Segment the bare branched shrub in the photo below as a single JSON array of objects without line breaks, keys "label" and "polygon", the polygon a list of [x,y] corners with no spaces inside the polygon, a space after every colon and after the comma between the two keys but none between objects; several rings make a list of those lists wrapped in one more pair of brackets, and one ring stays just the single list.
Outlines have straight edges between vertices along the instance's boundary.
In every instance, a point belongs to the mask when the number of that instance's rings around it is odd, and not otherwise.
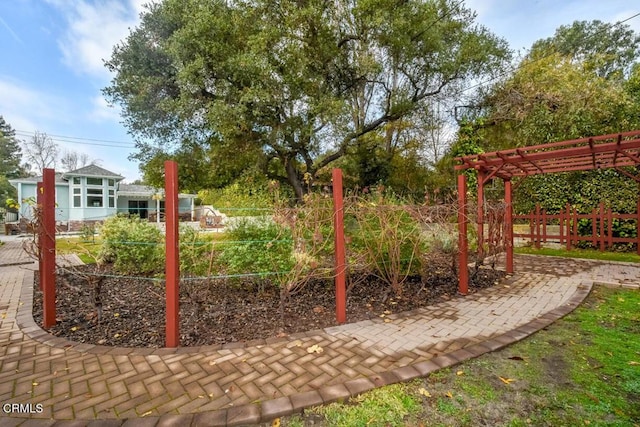
[{"label": "bare branched shrub", "polygon": [[420,254],[424,249],[424,241],[419,223],[412,217],[412,211],[410,207],[385,198],[380,195],[372,198],[357,196],[353,196],[345,202],[346,215],[350,218],[350,226],[348,231],[350,251],[350,262],[354,259],[357,271],[361,273],[368,272],[388,284],[396,296],[401,296],[403,284],[411,274],[416,273]]},{"label": "bare branched shrub", "polygon": [[284,305],[290,296],[299,292],[309,283],[313,280],[320,280],[333,278],[333,260],[332,256],[334,248],[333,221],[333,210],[332,199],[322,194],[306,194],[304,204],[289,208],[284,202],[276,203],[273,217],[275,222],[283,226],[289,231],[293,241],[293,264],[290,270],[277,275],[276,279],[280,289],[281,311],[283,315]]},{"label": "bare branched shrub", "polygon": [[457,276],[458,243],[457,222],[457,205],[453,204],[432,206],[417,206],[413,208],[412,214],[420,224],[426,244],[426,250],[420,254],[422,280],[425,284],[432,275]]}]

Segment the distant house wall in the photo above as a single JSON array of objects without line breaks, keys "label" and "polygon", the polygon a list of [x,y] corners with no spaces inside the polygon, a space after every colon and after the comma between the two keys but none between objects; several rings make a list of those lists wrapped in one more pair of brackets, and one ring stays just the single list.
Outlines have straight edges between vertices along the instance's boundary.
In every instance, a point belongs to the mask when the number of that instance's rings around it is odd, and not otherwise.
[{"label": "distant house wall", "polygon": [[116,214],[117,210],[116,197],[116,189],[117,181],[112,178],[94,177],[74,176],[69,178],[68,200],[68,204],[70,211],[69,219],[76,221],[99,221]]},{"label": "distant house wall", "polygon": [[[18,196],[18,201],[20,204],[19,215],[29,220],[33,220],[33,208],[32,204],[37,200],[37,183],[26,183],[22,182],[17,184]],[[63,184],[56,184],[55,199],[56,206],[55,210],[56,214],[56,221],[67,221],[69,218],[68,202],[69,190],[67,186]]]}]

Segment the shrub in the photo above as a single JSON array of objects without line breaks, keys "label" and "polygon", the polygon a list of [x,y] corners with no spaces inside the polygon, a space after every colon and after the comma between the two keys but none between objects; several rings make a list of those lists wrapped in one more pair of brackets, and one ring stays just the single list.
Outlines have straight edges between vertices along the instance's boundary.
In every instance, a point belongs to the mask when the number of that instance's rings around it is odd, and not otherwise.
[{"label": "shrub", "polygon": [[125,274],[142,274],[159,273],[164,270],[163,241],[162,233],[154,226],[137,217],[117,216],[106,220],[102,226],[100,232],[102,239],[102,245],[99,255],[99,261],[113,263],[115,271]]},{"label": "shrub", "polygon": [[201,233],[189,226],[180,224],[179,248],[180,252],[180,269],[182,274],[189,274],[199,276],[207,276],[212,274],[213,265],[217,252],[214,245],[214,238],[219,238],[223,234],[205,234]]},{"label": "shrub", "polygon": [[426,249],[422,231],[419,222],[413,218],[409,209],[405,206],[399,205],[390,200],[379,198],[374,201],[360,198],[350,201],[348,210],[349,218],[345,220],[347,239],[350,243],[350,261],[360,265],[361,272],[368,270],[374,275],[388,284],[396,295],[401,295],[404,281],[412,274],[417,274],[419,267],[419,254]]},{"label": "shrub", "polygon": [[292,250],[293,244],[290,232],[286,228],[268,220],[252,220],[246,219],[238,222],[229,232],[229,241],[221,243],[222,248],[217,260],[218,265],[224,268],[224,273],[230,275],[264,273],[276,273],[290,270],[294,263],[294,259]]}]

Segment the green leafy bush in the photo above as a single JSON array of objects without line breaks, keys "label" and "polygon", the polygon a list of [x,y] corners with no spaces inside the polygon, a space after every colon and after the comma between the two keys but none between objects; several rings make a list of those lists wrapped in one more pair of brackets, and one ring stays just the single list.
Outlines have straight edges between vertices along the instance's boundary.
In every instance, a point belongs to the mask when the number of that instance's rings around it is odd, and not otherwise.
[{"label": "green leafy bush", "polygon": [[188,274],[200,276],[211,274],[211,266],[213,253],[212,246],[212,239],[203,236],[200,232],[189,226],[180,224],[179,248],[180,268],[181,274]]},{"label": "green leafy bush", "polygon": [[276,223],[266,220],[250,220],[246,219],[237,223],[228,233],[228,241],[221,243],[221,251],[217,259],[217,263],[224,272],[229,275],[264,273],[276,273],[290,270],[294,266],[293,245],[290,231]]},{"label": "green leafy bush", "polygon": [[164,270],[164,258],[163,235],[156,227],[137,217],[116,216],[106,220],[102,226],[100,232],[102,239],[102,245],[99,255],[99,261],[113,263],[115,271],[125,274],[146,274],[159,273]]}]

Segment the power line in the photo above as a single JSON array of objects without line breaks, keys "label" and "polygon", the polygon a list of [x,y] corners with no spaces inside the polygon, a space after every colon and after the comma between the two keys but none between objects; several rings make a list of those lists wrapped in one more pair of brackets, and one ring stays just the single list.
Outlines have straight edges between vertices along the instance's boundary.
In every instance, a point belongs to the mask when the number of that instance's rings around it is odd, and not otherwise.
[{"label": "power line", "polygon": [[[110,147],[115,148],[135,148],[135,143],[120,141],[91,138],[86,138],[70,136],[48,134],[44,133],[49,137],[55,141],[82,145]],[[37,133],[19,130],[15,130],[16,135],[23,137],[32,137]]]}]

